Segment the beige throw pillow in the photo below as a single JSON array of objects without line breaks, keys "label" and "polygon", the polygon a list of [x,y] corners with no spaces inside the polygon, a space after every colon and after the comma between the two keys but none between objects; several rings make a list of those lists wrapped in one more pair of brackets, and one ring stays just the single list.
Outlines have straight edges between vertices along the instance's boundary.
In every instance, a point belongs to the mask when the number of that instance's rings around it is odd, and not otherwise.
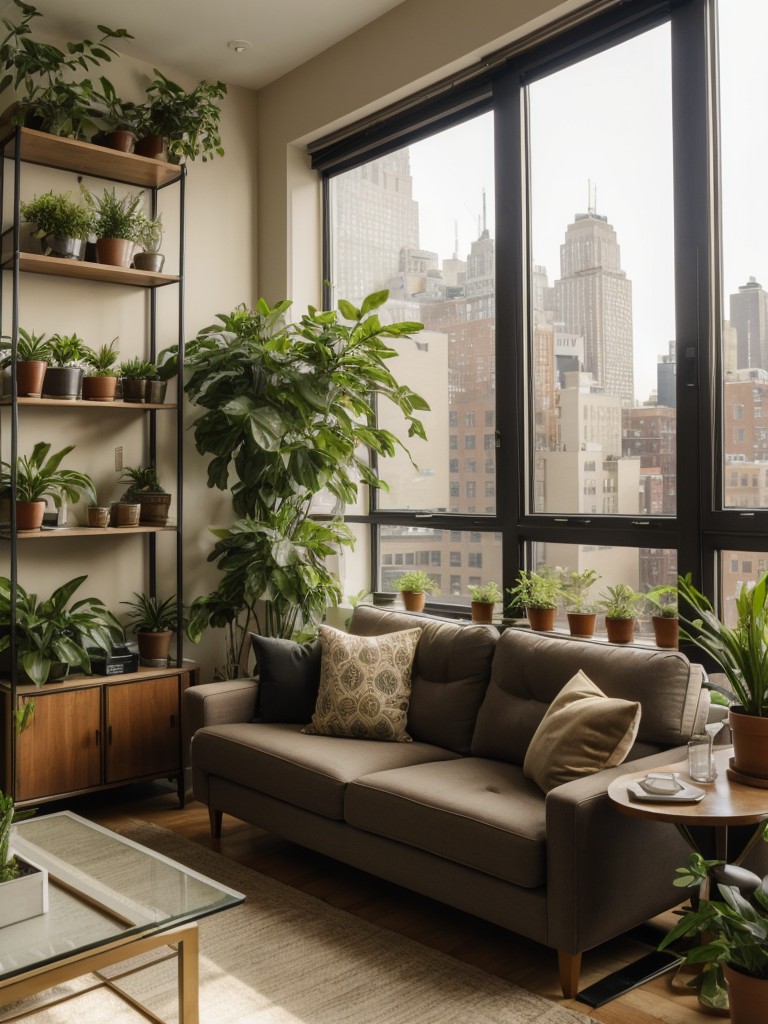
[{"label": "beige throw pillow", "polygon": [[634,742],[641,716],[641,704],[607,696],[580,670],[556,696],[538,727],[527,750],[523,766],[524,774],[537,783],[544,792],[564,783],[623,763]]},{"label": "beige throw pillow", "polygon": [[412,667],[421,627],[377,636],[351,635],[328,626],[320,626],[321,662],[319,691],[311,722],[303,728],[303,733],[388,741],[411,741],[406,732],[407,714],[410,700]]}]

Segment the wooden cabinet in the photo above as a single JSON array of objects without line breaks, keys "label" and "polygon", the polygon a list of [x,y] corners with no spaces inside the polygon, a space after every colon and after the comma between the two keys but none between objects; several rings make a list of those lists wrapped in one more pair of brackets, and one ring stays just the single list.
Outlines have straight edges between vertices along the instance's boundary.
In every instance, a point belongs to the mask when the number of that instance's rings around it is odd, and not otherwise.
[{"label": "wooden cabinet", "polygon": [[[15,783],[17,803],[21,806],[132,782],[161,778],[176,779],[180,802],[184,804],[184,763],[181,720],[185,688],[197,680],[197,668],[190,666],[181,671],[142,669],[135,673],[111,677],[81,677],[63,684],[49,684],[41,690],[21,685],[16,694],[16,708],[34,701],[34,711],[27,727],[17,736]],[[10,685],[5,681],[2,686],[2,718],[4,730],[11,726],[13,701]],[[9,775],[10,764],[6,764],[4,774]]]}]

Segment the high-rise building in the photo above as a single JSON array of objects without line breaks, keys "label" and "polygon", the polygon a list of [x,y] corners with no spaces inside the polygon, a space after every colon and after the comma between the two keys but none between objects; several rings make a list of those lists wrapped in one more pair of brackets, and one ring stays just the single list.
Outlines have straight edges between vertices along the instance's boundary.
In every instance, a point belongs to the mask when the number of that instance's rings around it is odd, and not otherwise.
[{"label": "high-rise building", "polygon": [[676,365],[675,342],[670,340],[668,355],[660,356],[657,362],[657,405],[672,409],[676,408]]},{"label": "high-rise building", "polygon": [[606,394],[618,397],[624,406],[632,406],[634,399],[632,304],[632,285],[621,268],[619,247],[614,228],[591,208],[588,213],[576,215],[575,219],[566,229],[565,240],[560,249],[560,277],[555,283],[555,314],[565,332],[583,336],[585,343],[584,367],[605,390]]},{"label": "high-rise building", "polygon": [[736,332],[737,362],[737,369],[768,368],[768,294],[754,277],[750,277],[747,283],[739,287],[738,292],[730,295],[730,324]]}]

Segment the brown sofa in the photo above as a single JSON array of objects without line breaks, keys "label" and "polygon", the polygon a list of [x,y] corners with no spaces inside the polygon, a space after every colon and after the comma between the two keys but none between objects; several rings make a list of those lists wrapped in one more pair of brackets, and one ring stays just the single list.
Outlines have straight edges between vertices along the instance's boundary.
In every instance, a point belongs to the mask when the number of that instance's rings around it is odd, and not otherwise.
[{"label": "brown sofa", "polygon": [[[368,636],[422,626],[414,664],[408,730],[414,742],[392,743],[301,734],[302,722],[258,722],[258,682],[243,680],[197,686],[186,692],[194,795],[209,807],[213,835],[219,835],[224,812],[339,860],[493,922],[558,951],[561,983],[565,996],[576,995],[582,953],[675,905],[680,899],[670,880],[689,852],[679,834],[670,826],[622,816],[607,800],[608,783],[624,772],[653,768],[684,757],[684,744],[705,722],[709,703],[701,668],[674,651],[614,645],[512,628],[499,635],[493,627],[456,623],[368,606],[356,607],[349,631]],[[580,668],[606,695],[641,702],[640,728],[625,763],[557,786],[546,794],[522,772],[526,750],[551,701]]]}]

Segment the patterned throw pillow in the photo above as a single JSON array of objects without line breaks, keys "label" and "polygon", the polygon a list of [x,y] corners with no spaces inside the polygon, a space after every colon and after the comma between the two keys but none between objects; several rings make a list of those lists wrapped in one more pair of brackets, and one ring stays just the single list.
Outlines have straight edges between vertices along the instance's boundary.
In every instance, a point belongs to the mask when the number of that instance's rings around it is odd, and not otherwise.
[{"label": "patterned throw pillow", "polygon": [[412,739],[406,734],[407,716],[410,697],[412,666],[421,629],[417,628],[376,636],[351,635],[328,626],[320,626],[321,660],[320,684],[315,710],[310,723],[302,731],[309,734],[403,742]]}]

